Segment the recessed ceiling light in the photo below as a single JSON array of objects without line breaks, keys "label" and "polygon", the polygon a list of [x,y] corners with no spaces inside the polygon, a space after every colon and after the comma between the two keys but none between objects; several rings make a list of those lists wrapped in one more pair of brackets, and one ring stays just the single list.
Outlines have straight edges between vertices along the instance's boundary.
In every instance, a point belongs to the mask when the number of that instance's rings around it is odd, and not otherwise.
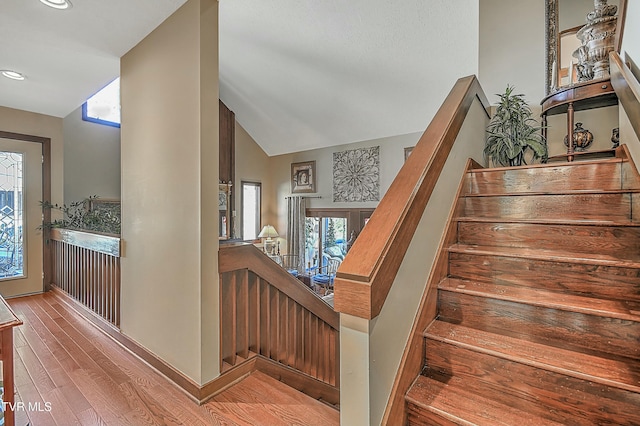
[{"label": "recessed ceiling light", "polygon": [[72,6],[71,2],[68,0],[40,0],[42,3],[50,7],[61,10],[71,8]]},{"label": "recessed ceiling light", "polygon": [[1,70],[0,73],[1,74],[5,77],[15,80],[24,80],[25,76],[22,74],[18,72],[10,70]]}]

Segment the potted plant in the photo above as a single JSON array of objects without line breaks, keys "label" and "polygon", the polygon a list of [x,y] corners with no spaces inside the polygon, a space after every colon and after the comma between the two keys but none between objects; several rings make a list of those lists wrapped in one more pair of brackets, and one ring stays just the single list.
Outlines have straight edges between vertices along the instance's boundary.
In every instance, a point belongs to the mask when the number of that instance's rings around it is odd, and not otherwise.
[{"label": "potted plant", "polygon": [[96,201],[99,197],[96,194],[81,201],[74,202],[69,205],[63,205],[53,204],[48,201],[41,201],[40,203],[43,209],[51,209],[63,212],[63,219],[59,219],[49,222],[43,223],[38,229],[48,230],[52,228],[64,228],[119,235],[121,231],[121,221],[119,205],[113,204],[118,208],[112,209],[102,209],[90,208],[92,202]]},{"label": "potted plant", "polygon": [[508,85],[505,92],[497,95],[501,98],[494,114],[487,128],[487,136],[484,151],[485,156],[491,160],[495,166],[518,166],[526,163],[525,156],[528,150],[532,151],[532,160],[540,159],[542,163],[547,161],[547,146],[541,132],[542,127],[532,118],[532,112],[524,98],[524,94],[513,94],[514,88]]}]

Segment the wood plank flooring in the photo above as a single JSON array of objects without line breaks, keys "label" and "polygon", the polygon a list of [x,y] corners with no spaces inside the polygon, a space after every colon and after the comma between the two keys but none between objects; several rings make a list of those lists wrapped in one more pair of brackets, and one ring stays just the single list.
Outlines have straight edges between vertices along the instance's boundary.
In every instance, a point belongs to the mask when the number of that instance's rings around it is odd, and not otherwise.
[{"label": "wood plank flooring", "polygon": [[51,294],[44,294],[8,300],[9,304],[25,323],[15,330],[15,365],[16,389],[20,399],[31,407],[18,415],[18,425],[25,425],[26,413],[34,426],[107,425],[324,425],[339,424],[339,412],[332,408],[303,394],[260,372],[254,373],[201,406],[193,402],[171,382],[117,344]]}]

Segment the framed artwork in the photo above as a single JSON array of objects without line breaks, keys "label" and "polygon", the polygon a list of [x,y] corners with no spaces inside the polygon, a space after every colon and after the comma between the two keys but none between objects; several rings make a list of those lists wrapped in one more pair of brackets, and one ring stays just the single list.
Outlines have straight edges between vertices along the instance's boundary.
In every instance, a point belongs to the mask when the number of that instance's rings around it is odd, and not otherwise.
[{"label": "framed artwork", "polygon": [[404,150],[404,160],[406,163],[406,161],[411,153],[415,147],[415,146],[413,147],[405,147]]},{"label": "framed artwork", "polygon": [[306,162],[291,163],[291,193],[311,193],[316,192],[316,161],[308,161]]}]

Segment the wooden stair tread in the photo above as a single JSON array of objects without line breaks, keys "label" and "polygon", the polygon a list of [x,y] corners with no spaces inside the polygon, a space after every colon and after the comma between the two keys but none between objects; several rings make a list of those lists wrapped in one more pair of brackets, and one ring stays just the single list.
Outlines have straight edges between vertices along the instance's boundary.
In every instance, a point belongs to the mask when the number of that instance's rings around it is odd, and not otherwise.
[{"label": "wooden stair tread", "polygon": [[508,406],[492,400],[476,393],[472,393],[457,385],[452,385],[421,375],[416,378],[406,397],[406,401],[422,410],[435,413],[455,423],[465,425],[515,425],[524,426],[561,425],[561,423],[553,422]]},{"label": "wooden stair tread", "polygon": [[449,252],[495,256],[525,258],[531,259],[571,263],[591,264],[596,265],[625,267],[632,268],[640,268],[640,259],[636,260],[630,259],[621,259],[617,257],[608,255],[591,253],[587,254],[562,251],[513,247],[500,247],[462,244],[454,244],[448,247]]},{"label": "wooden stair tread", "polygon": [[619,157],[614,157],[610,158],[592,159],[587,161],[545,164],[535,164],[516,166],[511,166],[487,168],[470,169],[467,173],[480,173],[487,172],[508,171],[513,170],[534,169],[549,168],[568,167],[583,166],[587,164],[619,163],[630,161]]},{"label": "wooden stair tread", "polygon": [[580,195],[601,194],[640,193],[640,188],[624,188],[620,189],[590,189],[558,190],[541,191],[521,192],[493,192],[471,193],[460,194],[462,198],[486,198],[512,196],[523,196],[558,195],[558,196],[569,195]]},{"label": "wooden stair tread", "polygon": [[532,218],[528,219],[506,218],[497,219],[493,217],[486,218],[478,217],[470,217],[460,216],[454,219],[458,222],[475,222],[492,223],[496,222],[503,223],[515,223],[538,224],[569,225],[580,225],[605,226],[638,227],[640,224],[631,222],[631,220],[623,222],[618,221],[604,220],[574,219],[565,219],[561,218],[555,219],[540,219]]},{"label": "wooden stair tread", "polygon": [[442,321],[434,321],[423,334],[426,338],[440,341],[509,360],[584,380],[635,392],[640,392],[640,362],[629,359],[611,359],[555,347],[475,329]]},{"label": "wooden stair tread", "polygon": [[566,154],[566,153],[548,157],[547,164],[554,163],[558,163],[567,162],[567,156],[572,155],[573,157],[573,161],[583,161],[587,160],[596,159],[600,160],[615,157],[615,149],[607,149],[609,150],[592,151],[574,152],[573,154]]},{"label": "wooden stair tread", "polygon": [[471,281],[452,278],[445,278],[438,286],[439,290],[451,291],[470,295],[479,296],[542,307],[623,320],[640,322],[640,302],[631,301],[611,300],[550,291],[533,288]]}]

